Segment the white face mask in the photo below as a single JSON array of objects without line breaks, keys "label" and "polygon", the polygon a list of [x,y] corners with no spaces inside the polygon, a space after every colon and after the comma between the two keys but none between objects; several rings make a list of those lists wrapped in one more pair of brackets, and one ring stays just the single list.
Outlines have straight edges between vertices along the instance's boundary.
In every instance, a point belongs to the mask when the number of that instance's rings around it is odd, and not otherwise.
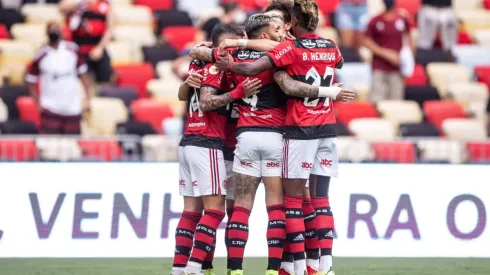
[{"label": "white face mask", "polygon": [[234,23],[238,24],[240,25],[245,23],[247,19],[247,15],[245,11],[239,10],[234,13],[233,18]]}]

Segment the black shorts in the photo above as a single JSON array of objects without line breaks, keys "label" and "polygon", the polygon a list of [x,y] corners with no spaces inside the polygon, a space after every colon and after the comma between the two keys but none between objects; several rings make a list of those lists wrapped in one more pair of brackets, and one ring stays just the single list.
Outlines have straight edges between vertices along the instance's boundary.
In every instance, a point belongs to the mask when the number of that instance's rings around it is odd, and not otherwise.
[{"label": "black shorts", "polygon": [[113,72],[111,65],[111,60],[106,50],[104,50],[103,55],[99,60],[95,61],[91,60],[89,56],[88,55],[84,56],[87,63],[89,69],[89,73],[93,75],[94,78],[97,83],[107,83],[111,81]]}]

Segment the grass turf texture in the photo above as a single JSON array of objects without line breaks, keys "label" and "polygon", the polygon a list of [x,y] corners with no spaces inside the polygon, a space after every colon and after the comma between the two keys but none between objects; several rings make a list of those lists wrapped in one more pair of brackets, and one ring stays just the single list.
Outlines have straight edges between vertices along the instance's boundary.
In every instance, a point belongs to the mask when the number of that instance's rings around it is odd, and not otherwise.
[{"label": "grass turf texture", "polygon": [[[0,275],[7,275],[117,275],[170,275],[171,259],[0,259]],[[420,259],[404,258],[335,258],[335,270],[338,275],[443,275],[490,275],[490,259],[444,259],[438,258],[434,259],[424,258]],[[245,259],[245,275],[262,275],[266,266],[266,259],[258,258]],[[218,275],[225,275],[225,260],[221,258],[215,260],[215,269]]]}]

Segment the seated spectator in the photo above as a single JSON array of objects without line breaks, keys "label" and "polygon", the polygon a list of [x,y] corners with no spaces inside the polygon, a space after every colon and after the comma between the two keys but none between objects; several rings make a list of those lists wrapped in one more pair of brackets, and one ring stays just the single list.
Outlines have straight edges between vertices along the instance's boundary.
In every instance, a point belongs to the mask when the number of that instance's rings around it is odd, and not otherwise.
[{"label": "seated spectator", "polygon": [[[48,44],[40,49],[28,70],[26,78],[30,94],[35,98],[41,111],[41,133],[48,134],[70,134],[79,135],[81,131],[80,126],[83,108],[79,88],[78,77],[82,82],[83,86],[87,95],[87,100],[90,100],[90,81],[87,73],[88,67],[79,53],[78,46],[71,42],[61,40],[61,26],[56,22],[50,22],[47,27],[47,33],[49,40]],[[36,90],[36,85],[39,81],[39,97]]]},{"label": "seated spectator", "polygon": [[342,47],[355,47],[357,48],[360,44],[361,33],[365,31],[369,18],[368,9],[366,0],[341,0],[339,7],[336,13],[335,19],[335,23],[336,27],[339,31]]},{"label": "seated spectator", "polygon": [[112,22],[110,2],[106,0],[62,0],[59,7],[62,13],[68,17],[69,24],[74,42],[80,47],[80,52],[86,60],[90,71],[97,83],[104,84],[111,82],[112,74],[111,60],[106,50],[106,48],[112,37]]},{"label": "seated spectator", "polygon": [[385,12],[371,19],[368,25],[364,40],[364,45],[373,52],[372,67],[373,74],[369,99],[373,102],[377,102],[383,100],[402,100],[404,96],[404,80],[400,72],[400,54],[403,44],[404,38],[408,40],[412,50],[414,43],[410,35],[411,21],[408,14],[397,11],[394,6],[394,0],[384,0],[386,7]]},{"label": "seated spectator", "polygon": [[428,51],[433,48],[438,31],[440,31],[440,35],[442,46],[445,51],[449,52],[453,46],[457,43],[457,30],[458,24],[451,0],[422,0],[423,5],[418,15],[418,24],[419,30],[418,43],[417,47]]}]

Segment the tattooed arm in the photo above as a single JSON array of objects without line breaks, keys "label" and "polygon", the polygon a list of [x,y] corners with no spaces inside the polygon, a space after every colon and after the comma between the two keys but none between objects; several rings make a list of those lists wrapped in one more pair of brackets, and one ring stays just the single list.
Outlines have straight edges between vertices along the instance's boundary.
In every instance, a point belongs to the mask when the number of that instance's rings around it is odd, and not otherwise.
[{"label": "tattooed arm", "polygon": [[216,95],[218,94],[218,90],[212,87],[208,86],[205,86],[201,88],[201,94],[200,107],[203,112],[211,111],[225,106],[230,103],[234,101],[230,93],[226,93],[221,95]]},{"label": "tattooed arm", "polygon": [[212,49],[205,46],[202,46],[198,45],[194,47],[193,47],[190,52],[189,55],[192,59],[196,60],[212,62],[213,61],[212,54]]},{"label": "tattooed arm", "polygon": [[279,85],[286,95],[300,97],[305,97],[318,98],[319,86],[314,86],[292,79],[286,71],[282,71],[277,71],[274,75],[274,79],[278,85]]},{"label": "tattooed arm", "polygon": [[226,71],[230,70],[240,75],[247,76],[255,76],[269,69],[273,69],[273,65],[268,57],[264,56],[260,58],[254,62],[248,63],[237,63],[233,62],[233,58],[228,54],[228,55],[220,57],[216,63],[217,68],[222,71]]}]

